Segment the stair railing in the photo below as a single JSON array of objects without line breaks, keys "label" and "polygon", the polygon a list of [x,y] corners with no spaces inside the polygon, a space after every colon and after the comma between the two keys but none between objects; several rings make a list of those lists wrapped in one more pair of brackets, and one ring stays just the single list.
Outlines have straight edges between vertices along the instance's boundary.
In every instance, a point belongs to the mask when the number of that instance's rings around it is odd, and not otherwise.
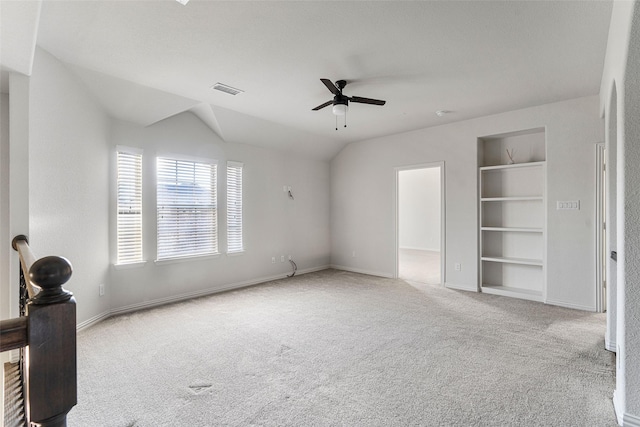
[{"label": "stair railing", "polygon": [[66,427],[67,414],[77,403],[76,321],[76,303],[72,293],[62,288],[72,275],[72,266],[66,258],[55,256],[48,256],[36,260],[24,235],[13,238],[12,247],[19,253],[20,263],[20,317],[1,321],[0,326],[0,352],[20,349],[20,361],[23,389],[25,422],[25,426],[58,427]]}]

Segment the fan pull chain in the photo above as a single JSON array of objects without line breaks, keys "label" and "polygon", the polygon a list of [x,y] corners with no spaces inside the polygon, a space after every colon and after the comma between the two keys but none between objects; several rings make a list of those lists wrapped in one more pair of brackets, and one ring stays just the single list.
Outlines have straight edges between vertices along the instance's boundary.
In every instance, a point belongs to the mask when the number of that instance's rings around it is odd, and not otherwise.
[{"label": "fan pull chain", "polygon": [[335,128],[336,132],[338,129],[337,116],[335,116],[336,126],[336,130]]},{"label": "fan pull chain", "polygon": [[344,126],[346,129],[347,125],[347,113],[345,110],[344,121]]}]

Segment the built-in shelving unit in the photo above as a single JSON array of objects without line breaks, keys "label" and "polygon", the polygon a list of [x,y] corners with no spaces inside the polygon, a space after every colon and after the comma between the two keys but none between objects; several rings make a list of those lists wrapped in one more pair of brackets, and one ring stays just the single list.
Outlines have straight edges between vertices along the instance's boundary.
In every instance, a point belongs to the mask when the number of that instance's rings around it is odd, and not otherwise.
[{"label": "built-in shelving unit", "polygon": [[545,283],[545,242],[546,230],[545,209],[546,205],[545,194],[546,171],[545,162],[545,137],[544,128],[527,131],[479,138],[479,219],[480,247],[479,272],[481,292],[544,302],[546,292]]}]

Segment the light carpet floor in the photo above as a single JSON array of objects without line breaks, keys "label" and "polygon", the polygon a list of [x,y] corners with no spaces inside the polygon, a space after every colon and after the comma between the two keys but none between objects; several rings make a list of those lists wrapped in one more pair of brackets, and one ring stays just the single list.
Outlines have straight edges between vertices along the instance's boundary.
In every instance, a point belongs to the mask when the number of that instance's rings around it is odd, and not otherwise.
[{"label": "light carpet floor", "polygon": [[182,426],[616,426],[611,397],[614,387],[614,358],[603,347],[605,316],[503,297],[450,290],[440,287],[332,270],[326,270],[109,319],[78,334],[78,405],[69,413],[69,426],[113,426],[117,427]]}]

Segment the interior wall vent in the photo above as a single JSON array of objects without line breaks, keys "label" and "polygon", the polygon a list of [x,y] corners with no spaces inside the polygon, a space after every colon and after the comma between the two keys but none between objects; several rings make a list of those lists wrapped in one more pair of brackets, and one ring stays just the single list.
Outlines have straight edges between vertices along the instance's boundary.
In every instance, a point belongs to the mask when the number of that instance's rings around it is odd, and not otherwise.
[{"label": "interior wall vent", "polygon": [[236,95],[244,92],[244,91],[221,83],[217,83],[212,86],[212,89],[221,91],[232,95]]}]

